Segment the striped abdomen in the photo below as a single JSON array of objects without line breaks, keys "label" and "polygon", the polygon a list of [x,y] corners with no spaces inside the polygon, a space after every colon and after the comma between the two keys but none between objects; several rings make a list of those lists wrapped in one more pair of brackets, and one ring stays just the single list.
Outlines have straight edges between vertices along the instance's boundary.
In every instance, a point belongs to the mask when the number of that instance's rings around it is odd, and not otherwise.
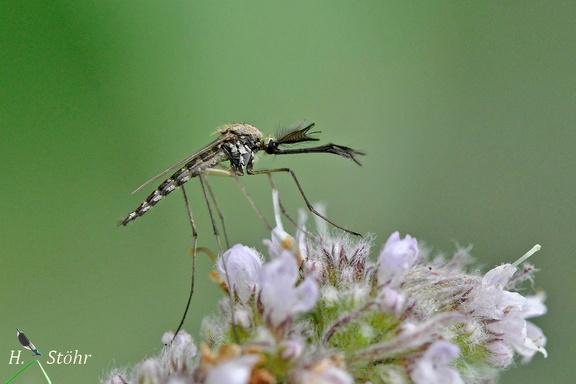
[{"label": "striped abdomen", "polygon": [[215,166],[228,159],[227,155],[221,150],[216,150],[206,153],[193,159],[177,171],[154,190],[138,208],[130,213],[121,223],[125,226],[132,221],[143,215],[162,199],[176,189],[191,179],[201,174],[207,169]]}]

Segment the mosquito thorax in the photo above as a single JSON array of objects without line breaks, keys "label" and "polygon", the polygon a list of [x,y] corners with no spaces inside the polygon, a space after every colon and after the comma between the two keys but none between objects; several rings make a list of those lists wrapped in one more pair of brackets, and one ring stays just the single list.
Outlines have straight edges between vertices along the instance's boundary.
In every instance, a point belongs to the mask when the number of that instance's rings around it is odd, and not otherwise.
[{"label": "mosquito thorax", "polygon": [[263,133],[257,128],[249,124],[241,123],[236,123],[234,124],[225,125],[218,131],[224,134],[225,133],[232,133],[241,138],[246,138],[250,141],[261,142],[263,137]]}]

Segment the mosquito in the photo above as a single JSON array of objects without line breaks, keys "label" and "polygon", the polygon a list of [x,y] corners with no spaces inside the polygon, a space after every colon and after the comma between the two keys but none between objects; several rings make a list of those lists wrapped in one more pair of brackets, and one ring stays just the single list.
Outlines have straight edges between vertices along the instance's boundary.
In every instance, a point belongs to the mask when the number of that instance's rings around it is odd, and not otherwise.
[{"label": "mosquito", "polygon": [[[352,231],[337,224],[321,214],[312,206],[304,192],[294,172],[289,168],[284,168],[253,170],[256,152],[264,151],[268,154],[273,155],[312,153],[331,153],[352,160],[357,164],[361,165],[356,156],[365,154],[351,148],[331,143],[315,147],[283,149],[281,147],[308,141],[316,141],[320,139],[310,136],[321,132],[308,132],[315,124],[302,123],[295,128],[282,134],[276,139],[264,136],[260,130],[249,124],[237,123],[224,126],[215,132],[221,135],[214,141],[198,151],[186,157],[137,188],[132,194],[137,193],[175,169],[180,168],[157,187],[145,200],[141,205],[122,220],[121,224],[125,226],[142,216],[167,195],[193,178],[206,174],[212,174],[230,176],[243,176],[245,171],[248,175],[265,174],[285,172],[291,175],[298,189],[308,208],[311,212],[334,226],[352,235],[361,236],[359,233]],[[226,161],[230,161],[230,169],[214,168]]]},{"label": "mosquito", "polygon": [[[350,230],[333,222],[315,209],[305,194],[295,173],[289,168],[279,168],[254,170],[257,152],[263,151],[270,155],[317,153],[331,153],[350,160],[361,166],[357,157],[366,154],[351,148],[331,143],[319,146],[294,148],[290,146],[304,142],[320,140],[312,135],[320,133],[319,131],[309,132],[316,124],[303,122],[296,127],[280,134],[278,138],[266,137],[258,128],[245,123],[226,124],[216,131],[219,135],[213,142],[181,160],[145,183],[131,193],[135,194],[173,171],[173,174],[162,182],[136,209],[128,214],[120,223],[125,226],[142,216],[166,196],[179,187],[182,189],[191,225],[194,242],[193,249],[192,283],[188,302],[182,320],[174,337],[176,336],[182,325],[186,316],[194,290],[195,257],[197,250],[197,231],[187,195],[183,185],[190,180],[197,177],[200,181],[211,219],[213,229],[221,252],[221,248],[217,227],[212,214],[210,199],[214,202],[225,232],[224,221],[214,194],[204,175],[220,175],[233,177],[239,182],[238,176],[264,174],[272,175],[279,172],[290,173],[309,211],[339,229],[356,236],[361,236],[361,234]],[[244,194],[263,221],[267,223],[241,184],[239,183]],[[229,160],[230,165],[227,169],[222,165]]]}]

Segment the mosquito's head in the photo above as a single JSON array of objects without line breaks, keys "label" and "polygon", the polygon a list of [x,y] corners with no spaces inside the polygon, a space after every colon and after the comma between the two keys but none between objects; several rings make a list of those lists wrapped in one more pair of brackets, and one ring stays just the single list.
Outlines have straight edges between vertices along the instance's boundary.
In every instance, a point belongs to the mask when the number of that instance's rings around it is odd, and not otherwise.
[{"label": "mosquito's head", "polygon": [[274,154],[277,152],[279,143],[273,138],[271,137],[267,137],[263,139],[262,144],[262,149],[268,154]]}]

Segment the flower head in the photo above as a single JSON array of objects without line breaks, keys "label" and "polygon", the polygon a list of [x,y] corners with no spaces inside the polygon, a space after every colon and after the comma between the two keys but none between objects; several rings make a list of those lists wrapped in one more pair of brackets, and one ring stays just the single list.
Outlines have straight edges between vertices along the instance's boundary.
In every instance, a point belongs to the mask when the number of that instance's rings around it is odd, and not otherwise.
[{"label": "flower head", "polygon": [[[542,330],[526,319],[545,314],[544,295],[524,296],[516,290],[522,281],[531,280],[536,269],[523,263],[539,246],[514,263],[497,266],[483,275],[467,270],[471,263],[470,248],[458,249],[452,257],[433,257],[420,249],[417,240],[408,234],[403,239],[397,231],[387,239],[375,262],[369,259],[372,238],[356,239],[340,235],[332,236],[323,230],[318,237],[304,236],[304,219],[300,217],[297,232],[293,237],[281,225],[278,196],[275,192],[276,226],[266,241],[268,262],[253,248],[237,244],[223,254],[217,262],[219,281],[227,294],[220,304],[220,315],[205,318],[199,350],[188,333],[182,332],[155,358],[147,359],[137,367],[130,380],[124,372],[115,372],[106,383],[126,383],[130,382],[268,384],[276,382],[349,384],[355,382],[407,384],[449,384],[494,382],[501,371],[509,367],[517,355],[526,363],[539,351],[546,357],[546,339]],[[170,343],[173,334],[166,334],[163,341]]]}]

